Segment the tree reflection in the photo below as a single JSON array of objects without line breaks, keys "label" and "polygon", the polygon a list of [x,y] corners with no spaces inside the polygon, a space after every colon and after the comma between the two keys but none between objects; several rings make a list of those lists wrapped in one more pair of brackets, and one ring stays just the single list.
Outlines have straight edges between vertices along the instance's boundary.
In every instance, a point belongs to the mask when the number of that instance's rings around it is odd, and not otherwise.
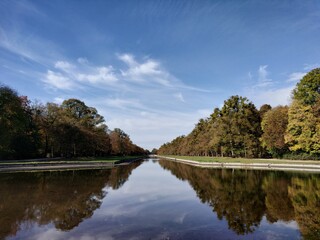
[{"label": "tree reflection", "polygon": [[288,187],[291,181],[291,177],[282,173],[276,172],[272,172],[264,178],[262,187],[266,195],[265,199],[266,211],[266,217],[269,222],[276,222],[280,220],[288,222],[294,219],[294,211],[291,200],[288,194]]},{"label": "tree reflection", "polygon": [[229,228],[238,234],[247,234],[254,231],[259,225],[264,215],[267,219],[271,223],[281,220],[286,222],[294,220],[298,223],[301,232],[304,238],[309,239],[320,239],[320,175],[264,171],[255,171],[219,169],[205,169],[165,160],[160,160],[159,163],[163,168],[168,170],[179,179],[188,181],[195,191],[202,202],[210,205],[216,213],[219,219],[225,218],[228,222]]},{"label": "tree reflection", "polygon": [[100,207],[103,199],[107,193],[104,187],[110,187],[113,189],[118,189],[125,183],[133,170],[141,164],[141,162],[136,162],[131,164],[107,170],[68,171],[56,172],[16,173],[0,175],[0,187],[1,191],[0,198],[0,239],[16,234],[22,224],[29,225],[35,222],[42,225],[53,223],[56,228],[63,231],[70,230],[79,225],[83,220],[91,217],[96,209]]},{"label": "tree reflection", "polygon": [[300,178],[294,177],[292,180],[292,184],[289,188],[289,194],[293,203],[296,220],[298,222],[301,232],[305,237],[307,239],[320,239],[320,183],[319,176],[313,176],[309,178]]},{"label": "tree reflection", "polygon": [[265,206],[263,200],[265,196],[261,188],[262,183],[261,183],[263,172],[251,171],[235,171],[223,169],[221,170],[215,170],[202,168],[198,168],[183,164],[161,160],[159,165],[169,170],[180,179],[187,180],[196,192],[201,201],[210,205],[217,214],[219,219],[225,218],[228,222],[229,227],[238,234],[245,234],[253,231],[259,224],[265,212]]}]

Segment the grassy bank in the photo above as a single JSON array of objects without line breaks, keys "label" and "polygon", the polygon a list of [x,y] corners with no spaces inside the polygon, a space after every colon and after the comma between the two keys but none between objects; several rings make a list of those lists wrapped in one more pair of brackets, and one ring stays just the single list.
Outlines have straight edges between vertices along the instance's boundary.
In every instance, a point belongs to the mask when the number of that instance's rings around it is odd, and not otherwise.
[{"label": "grassy bank", "polygon": [[[220,163],[238,163],[249,164],[258,163],[277,164],[305,164],[320,165],[320,161],[306,160],[293,160],[273,159],[269,159],[239,158],[219,157],[214,157],[194,156],[188,156],[168,155],[163,155],[164,157],[168,157],[186,160],[188,160],[205,163],[205,162],[209,162],[209,163],[213,162]],[[158,155],[159,158],[162,155]]]}]

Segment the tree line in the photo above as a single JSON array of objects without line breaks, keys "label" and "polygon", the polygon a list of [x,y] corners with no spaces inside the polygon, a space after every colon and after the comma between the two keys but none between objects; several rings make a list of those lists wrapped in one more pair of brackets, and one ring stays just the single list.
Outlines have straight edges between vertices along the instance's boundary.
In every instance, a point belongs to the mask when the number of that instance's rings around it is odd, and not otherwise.
[{"label": "tree line", "polygon": [[200,119],[190,134],[186,135],[180,136],[168,143],[163,144],[158,150],[158,154],[177,155],[208,156],[249,157],[278,157],[308,159],[319,159],[320,155],[320,68],[316,68],[304,76],[297,84],[292,93],[290,106],[278,106],[273,108],[267,104],[262,105],[258,111],[254,104],[245,97],[239,96],[232,96],[225,101],[221,109],[215,108],[212,114],[207,119]]},{"label": "tree line", "polygon": [[99,114],[96,108],[87,106],[83,101],[76,99],[68,99],[59,104],[49,102],[45,104],[37,102],[32,102],[25,96],[19,96],[16,91],[6,86],[0,86],[0,159],[18,159],[42,157],[94,157],[116,155],[144,155],[146,151],[132,142],[128,134],[119,128],[110,130],[105,123],[104,117]]}]

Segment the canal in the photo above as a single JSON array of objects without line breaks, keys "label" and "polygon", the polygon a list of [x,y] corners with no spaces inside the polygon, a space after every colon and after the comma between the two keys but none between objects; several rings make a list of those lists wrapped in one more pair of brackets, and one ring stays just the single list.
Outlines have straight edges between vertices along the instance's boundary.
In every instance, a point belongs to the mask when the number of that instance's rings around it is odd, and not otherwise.
[{"label": "canal", "polygon": [[84,240],[103,239],[302,239],[320,239],[320,174],[272,171],[218,169],[208,169],[195,167],[167,160],[149,159],[112,169],[98,170],[56,171],[13,173],[0,173],[0,239],[80,239]]}]

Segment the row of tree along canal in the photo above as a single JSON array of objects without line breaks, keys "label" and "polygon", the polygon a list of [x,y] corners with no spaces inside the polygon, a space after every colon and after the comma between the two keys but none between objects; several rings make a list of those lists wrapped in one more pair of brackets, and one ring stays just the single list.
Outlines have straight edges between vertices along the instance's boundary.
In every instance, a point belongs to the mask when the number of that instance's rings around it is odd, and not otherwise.
[{"label": "row of tree along canal", "polygon": [[147,152],[140,147],[132,143],[129,136],[125,132],[118,128],[110,130],[105,123],[104,117],[100,115],[94,107],[89,107],[83,102],[77,99],[71,99],[65,100],[62,104],[50,103],[43,104],[29,101],[26,96],[20,96],[13,90],[5,86],[0,87],[0,159],[21,159],[26,158],[49,157],[107,156],[114,155],[143,155]]},{"label": "row of tree along canal", "polygon": [[186,136],[180,136],[160,147],[157,154],[168,155],[222,156],[241,157],[280,157],[302,159],[319,159],[320,155],[320,67],[307,73],[296,86],[292,93],[292,103],[288,106],[278,106],[273,108],[267,104],[262,105],[259,111],[246,97],[237,96],[233,96],[226,100],[222,108],[215,108],[212,114],[206,119],[200,119],[191,133]]}]

